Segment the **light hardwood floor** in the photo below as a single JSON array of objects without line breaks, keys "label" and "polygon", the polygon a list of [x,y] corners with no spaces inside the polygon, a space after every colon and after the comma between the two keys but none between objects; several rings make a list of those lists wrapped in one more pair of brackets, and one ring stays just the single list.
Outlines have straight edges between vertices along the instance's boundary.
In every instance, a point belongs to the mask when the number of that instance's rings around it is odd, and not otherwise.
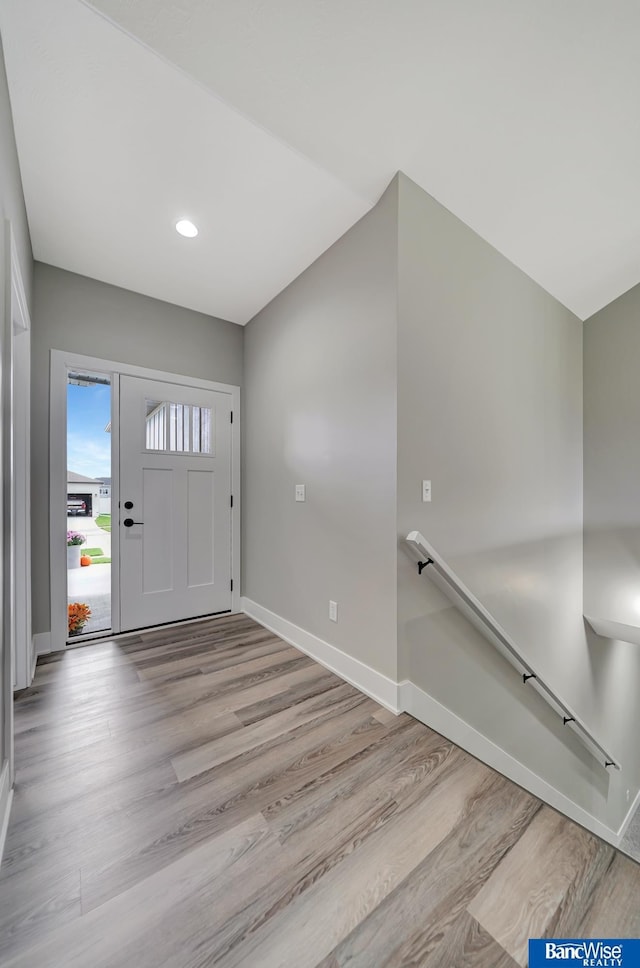
[{"label": "light hardwood floor", "polygon": [[512,968],[526,965],[528,937],[640,937],[640,867],[405,714],[397,718],[245,616],[232,616],[72,650],[40,662],[33,686],[16,703],[16,793],[0,881],[0,965],[34,968],[200,968],[207,966],[274,968],[427,966],[437,968]]}]

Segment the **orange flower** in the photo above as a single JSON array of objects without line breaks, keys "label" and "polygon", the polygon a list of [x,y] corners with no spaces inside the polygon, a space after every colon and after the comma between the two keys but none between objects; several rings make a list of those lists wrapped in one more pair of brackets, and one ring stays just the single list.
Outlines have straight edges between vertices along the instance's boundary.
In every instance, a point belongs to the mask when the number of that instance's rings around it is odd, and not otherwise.
[{"label": "orange flower", "polygon": [[84,625],[91,615],[91,609],[86,603],[76,603],[68,604],[68,630],[69,634],[75,634],[81,631]]}]

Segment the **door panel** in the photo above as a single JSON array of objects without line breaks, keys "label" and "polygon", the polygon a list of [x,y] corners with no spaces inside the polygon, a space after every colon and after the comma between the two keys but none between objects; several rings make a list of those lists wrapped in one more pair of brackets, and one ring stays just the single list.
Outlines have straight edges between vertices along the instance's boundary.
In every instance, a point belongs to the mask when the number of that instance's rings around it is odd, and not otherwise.
[{"label": "door panel", "polygon": [[174,554],[173,527],[165,525],[171,521],[174,504],[174,482],[175,472],[168,467],[142,467],[142,485],[141,516],[144,515],[144,527],[135,525],[125,531],[124,542],[139,542],[142,550],[142,585],[144,594],[151,594],[174,591]]},{"label": "door panel", "polygon": [[[121,627],[124,631],[231,609],[231,457],[230,394],[133,377],[120,376],[120,521]],[[126,509],[127,500],[134,506]]]},{"label": "door panel", "polygon": [[215,473],[211,471],[191,470],[187,473],[188,544],[187,579],[189,587],[214,584],[214,557],[213,553],[215,533]]}]

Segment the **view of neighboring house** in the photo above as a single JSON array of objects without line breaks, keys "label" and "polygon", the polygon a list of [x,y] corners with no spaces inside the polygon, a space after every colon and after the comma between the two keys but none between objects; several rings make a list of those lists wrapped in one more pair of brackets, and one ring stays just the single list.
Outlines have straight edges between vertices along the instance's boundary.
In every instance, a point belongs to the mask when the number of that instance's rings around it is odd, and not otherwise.
[{"label": "view of neighboring house", "polygon": [[102,477],[100,480],[99,494],[98,511],[99,514],[111,514],[111,477]]},{"label": "view of neighboring house", "polygon": [[[80,514],[95,517],[100,513],[109,513],[102,511],[101,503],[103,500],[107,501],[110,509],[110,480],[107,486],[102,481],[68,470],[67,475],[67,510],[69,514]],[[81,507],[83,501],[85,508]]]}]

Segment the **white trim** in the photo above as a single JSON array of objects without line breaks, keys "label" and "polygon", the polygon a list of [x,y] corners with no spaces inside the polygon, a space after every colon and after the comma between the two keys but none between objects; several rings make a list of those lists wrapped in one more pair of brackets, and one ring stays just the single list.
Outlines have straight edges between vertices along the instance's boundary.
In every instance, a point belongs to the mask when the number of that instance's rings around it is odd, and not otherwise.
[{"label": "white trim", "polygon": [[62,369],[71,368],[85,368],[102,372],[111,372],[123,375],[137,376],[142,378],[198,388],[233,394],[235,390],[239,394],[239,387],[232,385],[197,378],[186,375],[167,372],[144,367],[139,365],[107,360],[76,353],[52,349],[51,354],[52,361],[56,360],[58,364],[62,363]]},{"label": "white trim", "polygon": [[33,649],[37,660],[38,656],[50,654],[53,650],[52,645],[52,640],[51,631],[40,633],[33,634]]},{"label": "white trim", "polygon": [[[51,641],[49,651],[59,651],[67,647],[66,583],[66,569],[60,566],[61,557],[59,552],[63,538],[64,518],[60,518],[59,511],[66,499],[66,373],[68,369],[86,369],[110,374],[112,379],[112,519],[116,517],[119,498],[118,488],[119,476],[119,395],[117,391],[119,375],[127,375],[229,394],[234,418],[231,428],[231,485],[234,498],[231,528],[231,575],[233,582],[231,597],[231,611],[240,611],[241,545],[240,518],[241,510],[240,387],[182,375],[60,350],[51,350],[50,371],[50,571],[51,593]],[[119,530],[112,527],[112,623],[111,636],[120,633],[119,581]]]},{"label": "white trim", "polygon": [[5,762],[4,766],[0,775],[0,865],[2,861],[9,823],[11,808],[13,797],[13,790],[10,783],[10,772],[9,763]]},{"label": "white trim", "polygon": [[65,508],[67,475],[66,460],[67,447],[66,432],[66,360],[60,360],[52,351],[50,374],[49,487],[49,549],[50,571],[50,617],[51,623],[49,651],[57,651],[65,648],[67,633],[67,608],[66,570],[62,566],[62,548],[65,542],[64,531],[65,521],[60,509]]},{"label": "white trim", "polygon": [[[640,646],[640,627],[630,625],[611,620],[596,618],[585,615],[584,618],[595,633],[604,638],[616,641],[621,641]],[[640,805],[640,789],[617,831],[617,838],[618,844],[622,841],[627,829]]]},{"label": "white trim", "polygon": [[[111,378],[111,490],[111,530],[110,534],[111,562],[111,622],[113,631],[118,631],[120,627],[120,530],[118,526],[114,527],[120,500],[120,396],[119,375],[110,370]],[[68,629],[65,615],[65,636],[68,645]],[[65,477],[68,470],[67,462],[65,459]],[[65,429],[66,425],[66,397],[65,399]],[[65,601],[67,600],[65,587]]]},{"label": "white trim", "polygon": [[30,320],[26,295],[11,220],[4,221],[4,274],[6,282],[2,321],[0,329],[2,346],[1,387],[2,413],[1,448],[3,468],[2,483],[2,518],[1,531],[2,553],[2,645],[1,652],[4,714],[2,726],[4,739],[0,751],[0,762],[7,765],[6,782],[11,789],[14,772],[14,738],[13,691],[30,686],[32,666],[31,643],[30,432]]},{"label": "white trim", "polygon": [[9,223],[9,229],[10,241],[11,275],[12,297],[16,302],[18,313],[18,317],[22,327],[25,331],[30,329],[30,317],[18,254],[17,247],[13,233]]},{"label": "white trim", "polygon": [[231,492],[233,496],[233,506],[231,510],[231,576],[233,585],[231,596],[231,611],[237,613],[241,611],[241,550],[242,546],[241,529],[241,507],[242,503],[241,470],[241,421],[240,388],[234,387],[232,394],[232,404],[233,421],[231,425]]},{"label": "white trim", "polygon": [[632,804],[629,809],[617,832],[618,843],[621,842],[637,810],[640,809],[640,789],[634,799]]},{"label": "white trim", "polygon": [[584,618],[591,627],[599,636],[613,640],[625,641],[634,644],[640,645],[640,627],[629,625],[615,621],[590,617],[585,615]]},{"label": "white trim", "polygon": [[479,732],[412,682],[408,681],[402,683],[399,690],[402,708],[414,717],[489,766],[601,838],[617,847],[619,842],[619,832],[611,829]]},{"label": "white trim", "polygon": [[369,666],[345,653],[338,648],[299,627],[273,612],[245,597],[241,597],[241,610],[256,621],[318,662],[397,715],[401,711],[398,704],[398,684]]},{"label": "white trim", "polygon": [[32,646],[31,617],[31,485],[30,430],[31,342],[31,323],[15,239],[10,228],[11,286],[11,325],[10,347],[13,373],[11,401],[13,476],[12,480],[13,498],[12,542],[13,596],[12,604],[14,609],[13,630],[15,647],[14,689],[23,689],[30,685],[33,677],[34,657]]}]

